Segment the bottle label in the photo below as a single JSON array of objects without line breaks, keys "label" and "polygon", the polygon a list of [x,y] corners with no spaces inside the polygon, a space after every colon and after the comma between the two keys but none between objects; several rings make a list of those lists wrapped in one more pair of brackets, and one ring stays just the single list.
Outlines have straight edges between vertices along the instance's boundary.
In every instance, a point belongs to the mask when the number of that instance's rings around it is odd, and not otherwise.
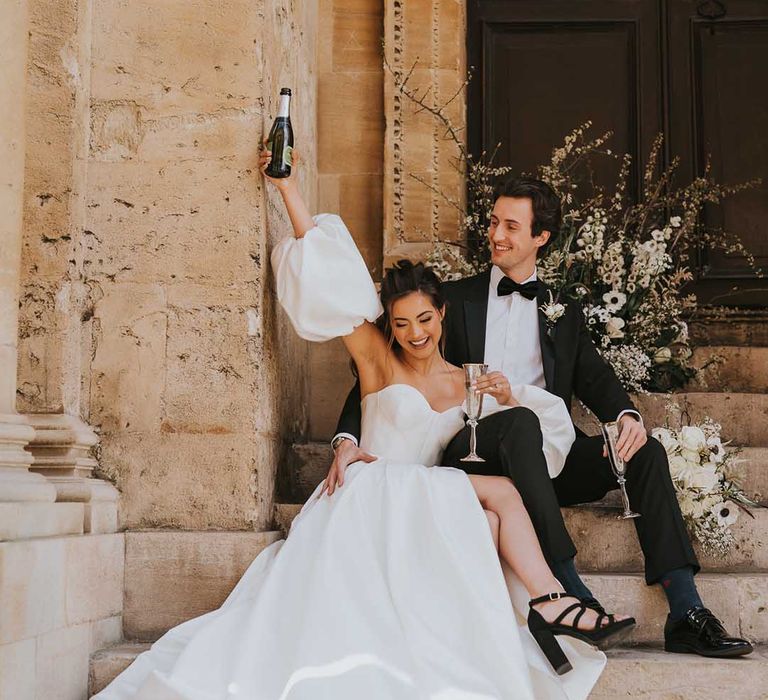
[{"label": "bottle label", "polygon": [[293,153],[293,147],[286,145],[283,152],[283,160],[286,165],[291,166],[293,165],[292,155]]}]

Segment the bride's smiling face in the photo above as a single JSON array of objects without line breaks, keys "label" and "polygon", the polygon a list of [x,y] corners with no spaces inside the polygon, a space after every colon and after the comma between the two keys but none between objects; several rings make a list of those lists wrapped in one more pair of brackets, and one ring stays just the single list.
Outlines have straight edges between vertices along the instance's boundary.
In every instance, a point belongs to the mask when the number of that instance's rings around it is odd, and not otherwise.
[{"label": "bride's smiling face", "polygon": [[403,350],[410,355],[420,359],[425,359],[438,350],[442,333],[442,320],[444,313],[444,309],[438,309],[434,306],[430,297],[420,292],[413,292],[393,302],[390,312],[391,326],[394,338]]}]

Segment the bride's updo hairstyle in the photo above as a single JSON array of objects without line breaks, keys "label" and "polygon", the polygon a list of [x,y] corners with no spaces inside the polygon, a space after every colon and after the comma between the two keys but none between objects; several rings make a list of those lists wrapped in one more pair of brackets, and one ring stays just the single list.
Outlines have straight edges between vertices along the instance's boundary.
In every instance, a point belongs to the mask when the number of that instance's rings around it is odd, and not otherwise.
[{"label": "bride's updo hairstyle", "polygon": [[[384,312],[377,321],[377,325],[384,333],[390,347],[400,348],[394,336],[391,321],[391,313],[393,305],[397,300],[416,292],[420,293],[427,297],[436,310],[442,309],[445,304],[445,299],[440,278],[431,268],[423,263],[414,263],[403,258],[386,270],[381,285],[380,297]],[[440,343],[441,354],[444,346],[445,338],[443,334]]]}]

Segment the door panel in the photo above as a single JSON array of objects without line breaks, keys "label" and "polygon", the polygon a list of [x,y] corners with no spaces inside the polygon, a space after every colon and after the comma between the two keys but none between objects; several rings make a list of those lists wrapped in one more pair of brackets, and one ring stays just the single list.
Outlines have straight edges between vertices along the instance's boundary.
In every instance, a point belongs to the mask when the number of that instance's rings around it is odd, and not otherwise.
[{"label": "door panel", "polygon": [[[491,151],[501,141],[497,162],[528,172],[549,159],[551,150],[571,128],[590,118],[597,132],[614,130],[613,147],[634,157],[633,185],[635,195],[652,140],[661,130],[666,136],[665,162],[678,155],[681,159],[679,182],[687,182],[702,172],[709,157],[716,179],[731,184],[762,176],[763,186],[740,194],[705,212],[705,224],[738,233],[760,267],[768,268],[768,1],[754,0],[468,0],[468,63],[476,69],[468,94],[468,138],[471,152]],[[768,280],[758,279],[742,255],[718,253],[701,249],[694,260],[697,276],[695,288],[701,302],[768,308]],[[613,181],[617,165],[603,163],[595,175],[598,182]]]},{"label": "door panel", "polygon": [[[720,206],[707,208],[704,218],[707,225],[736,233],[755,257],[757,265],[768,271],[768,95],[768,2],[698,2],[674,0],[668,4],[669,84],[669,142],[671,153],[683,155],[681,175],[688,179],[702,173],[709,158],[714,178],[725,183],[736,183],[759,177],[763,178],[763,185],[730,198]],[[696,290],[701,302],[745,306],[768,306],[768,280],[759,280],[741,253],[729,254],[702,249],[698,254]]]}]

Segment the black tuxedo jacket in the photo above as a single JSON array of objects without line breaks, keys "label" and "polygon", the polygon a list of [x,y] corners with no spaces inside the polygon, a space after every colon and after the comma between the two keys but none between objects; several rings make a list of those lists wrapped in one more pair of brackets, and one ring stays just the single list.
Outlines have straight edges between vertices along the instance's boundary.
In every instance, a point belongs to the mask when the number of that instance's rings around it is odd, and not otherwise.
[{"label": "black tuxedo jacket", "polygon": [[[568,301],[564,312],[550,332],[543,312],[539,309],[539,331],[543,368],[547,390],[563,399],[570,411],[573,394],[579,399],[603,422],[615,420],[622,410],[637,410],[610,366],[599,354],[589,334],[581,307],[577,302]],[[466,362],[479,363],[484,362],[485,340],[490,270],[478,275],[452,282],[446,282],[443,286],[447,304],[445,324],[446,343],[445,352],[447,361],[458,366]],[[350,392],[341,414],[336,433],[346,432],[359,437],[361,416],[359,383]],[[549,300],[548,287],[542,284],[536,301],[539,307]]]}]

